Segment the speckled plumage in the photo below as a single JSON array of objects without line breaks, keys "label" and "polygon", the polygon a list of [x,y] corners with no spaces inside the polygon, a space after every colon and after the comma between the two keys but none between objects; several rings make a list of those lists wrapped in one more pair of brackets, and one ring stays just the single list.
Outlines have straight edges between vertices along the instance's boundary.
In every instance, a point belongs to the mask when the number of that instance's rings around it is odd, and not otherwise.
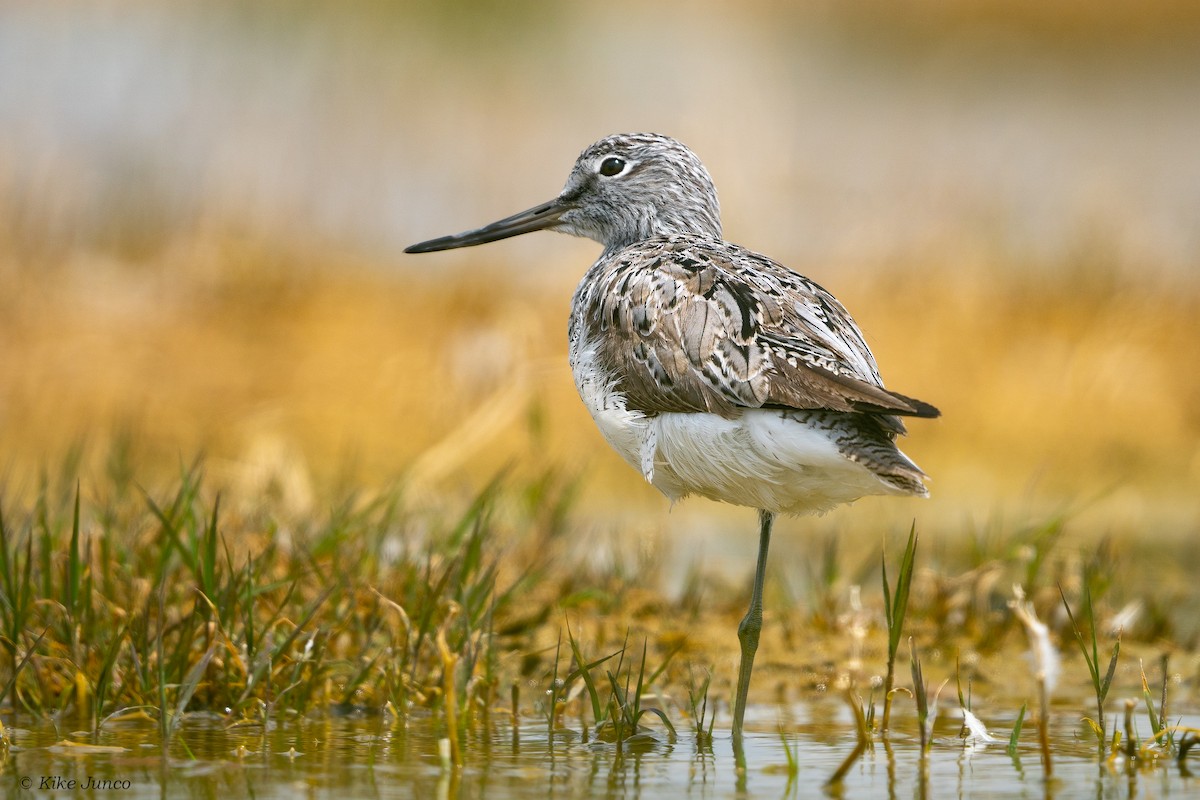
[{"label": "speckled plumage", "polygon": [[[609,443],[672,500],[694,493],[718,500],[788,513],[818,512],[867,494],[926,494],[922,473],[892,442],[904,429],[900,415],[936,416],[934,407],[885,389],[873,356],[847,310],[827,291],[769,258],[723,240],[718,199],[709,173],[692,151],[674,139],[656,134],[623,134],[604,138],[582,151],[556,199],[480,229],[412,246],[410,253],[467,246],[540,229],[550,229],[595,239],[605,250],[583,278],[573,298],[569,329],[571,363],[580,395]],[[771,415],[771,437],[795,437],[795,446],[763,439],[763,415]]]},{"label": "speckled plumage", "polygon": [[921,470],[896,448],[894,439],[905,431],[901,416],[934,417],[936,408],[885,388],[870,350],[845,308],[825,289],[764,256],[723,240],[716,192],[708,172],[694,153],[676,140],[656,134],[625,134],[604,138],[581,152],[561,193],[551,201],[478,229],[421,243],[406,252],[425,252],[468,246],[544,229],[592,238],[605,246],[602,255],[583,277],[573,298],[569,326],[570,361],[579,394],[608,443],[650,482],[672,500],[692,494],[760,509],[760,544],[750,607],[739,628],[741,653],[733,722],[735,753],[743,765],[742,726],[762,618],[762,590],[774,514],[819,512],[869,494],[927,495]]},{"label": "speckled plumage", "polygon": [[[573,301],[570,323],[571,360],[581,395],[603,428],[594,400],[596,375],[612,395],[600,401],[609,411],[623,402],[625,411],[645,416],[627,421],[627,425],[653,425],[652,419],[665,414],[713,414],[732,422],[759,408],[790,423],[822,432],[846,460],[869,471],[878,480],[872,481],[820,459],[822,470],[847,473],[838,491],[814,492],[802,483],[813,484],[817,463],[806,463],[803,453],[793,453],[795,463],[780,462],[736,482],[726,477],[721,487],[667,476],[655,481],[657,469],[673,470],[670,459],[655,457],[652,471],[640,447],[637,463],[646,477],[672,499],[694,492],[714,499],[781,512],[821,511],[864,494],[888,493],[926,494],[921,471],[892,444],[895,434],[905,430],[897,414],[933,414],[928,405],[885,390],[870,350],[842,305],[821,287],[759,254],[714,238],[660,234],[603,255],[582,279]],[[761,450],[751,438],[724,455],[735,460]],[[775,491],[764,495],[763,488],[745,484],[765,480]],[[632,463],[628,447],[613,444]],[[731,465],[713,465],[727,474]],[[787,437],[787,425],[776,432]]]}]

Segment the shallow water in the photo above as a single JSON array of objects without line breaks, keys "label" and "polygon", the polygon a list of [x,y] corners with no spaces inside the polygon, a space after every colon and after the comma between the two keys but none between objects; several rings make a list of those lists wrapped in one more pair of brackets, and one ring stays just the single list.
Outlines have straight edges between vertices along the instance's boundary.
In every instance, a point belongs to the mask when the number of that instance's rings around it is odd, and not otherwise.
[{"label": "shallow water", "polygon": [[[736,771],[728,729],[716,731],[712,746],[700,746],[691,732],[681,727],[675,741],[657,728],[638,745],[619,750],[610,744],[583,741],[577,726],[549,737],[544,719],[523,718],[518,726],[503,717],[467,737],[463,769],[443,769],[435,721],[421,716],[402,723],[380,715],[333,716],[229,728],[219,716],[194,714],[185,720],[164,761],[155,721],[108,723],[98,737],[57,731],[52,724],[13,719],[8,730],[12,741],[0,781],[6,796],[235,797],[528,797],[533,791],[553,797],[801,797],[837,794],[823,785],[855,746],[850,715],[833,702],[753,709],[746,740],[747,771]],[[1200,790],[1200,782],[1173,759],[1131,770],[1123,758],[1098,767],[1094,748],[1071,714],[1058,713],[1051,728],[1054,779],[1046,782],[1032,725],[1025,727],[1016,757],[1006,754],[1007,730],[992,729],[1001,743],[966,745],[958,738],[959,720],[940,718],[923,778],[914,720],[899,716],[886,742],[878,737],[848,773],[841,792],[848,797],[1084,797],[1107,798],[1187,797]],[[1196,726],[1200,715],[1184,714],[1178,723]],[[789,777],[787,750],[797,761],[796,773]],[[62,745],[63,738],[104,750]],[[996,720],[996,727],[1011,725],[1011,720]]]}]

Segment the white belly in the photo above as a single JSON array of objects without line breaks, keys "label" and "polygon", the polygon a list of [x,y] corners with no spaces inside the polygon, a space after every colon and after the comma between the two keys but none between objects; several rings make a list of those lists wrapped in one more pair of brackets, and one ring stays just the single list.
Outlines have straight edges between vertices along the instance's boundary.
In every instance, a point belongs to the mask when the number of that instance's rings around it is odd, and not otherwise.
[{"label": "white belly", "polygon": [[747,409],[732,419],[709,413],[665,413],[651,417],[627,409],[624,398],[598,370],[593,349],[581,348],[572,354],[572,366],[579,394],[605,439],[624,459],[673,502],[694,493],[719,501],[781,513],[799,514],[823,511],[870,494],[903,494],[863,466],[843,456],[826,432],[785,417],[777,410]]}]

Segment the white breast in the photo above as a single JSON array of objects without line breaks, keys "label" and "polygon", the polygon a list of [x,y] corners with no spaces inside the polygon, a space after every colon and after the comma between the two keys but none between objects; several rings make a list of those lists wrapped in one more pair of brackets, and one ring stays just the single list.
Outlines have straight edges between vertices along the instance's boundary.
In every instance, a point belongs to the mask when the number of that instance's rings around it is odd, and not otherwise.
[{"label": "white breast", "polygon": [[650,469],[643,469],[642,454],[653,445],[652,419],[639,412],[627,410],[624,396],[614,390],[612,378],[600,369],[594,345],[573,338],[571,342],[570,361],[578,393],[607,442],[631,465],[653,483],[653,460],[650,461]]},{"label": "white breast", "polygon": [[709,413],[665,413],[650,417],[626,407],[625,397],[613,389],[614,380],[600,369],[594,346],[574,338],[571,343],[571,364],[578,392],[605,439],[623,458],[672,501],[695,493],[719,501],[781,513],[818,513],[866,495],[904,493],[880,480],[873,472],[842,455],[828,433],[785,417],[777,410],[748,408],[732,419]]}]

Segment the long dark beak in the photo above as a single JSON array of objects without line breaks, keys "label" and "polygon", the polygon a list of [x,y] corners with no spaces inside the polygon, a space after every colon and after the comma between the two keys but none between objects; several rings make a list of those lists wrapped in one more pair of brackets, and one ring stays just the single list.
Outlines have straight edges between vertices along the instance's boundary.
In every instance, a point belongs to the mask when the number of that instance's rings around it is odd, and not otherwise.
[{"label": "long dark beak", "polygon": [[561,197],[555,199],[477,229],[426,241],[407,247],[404,253],[424,253],[478,245],[552,227],[572,205]]}]

